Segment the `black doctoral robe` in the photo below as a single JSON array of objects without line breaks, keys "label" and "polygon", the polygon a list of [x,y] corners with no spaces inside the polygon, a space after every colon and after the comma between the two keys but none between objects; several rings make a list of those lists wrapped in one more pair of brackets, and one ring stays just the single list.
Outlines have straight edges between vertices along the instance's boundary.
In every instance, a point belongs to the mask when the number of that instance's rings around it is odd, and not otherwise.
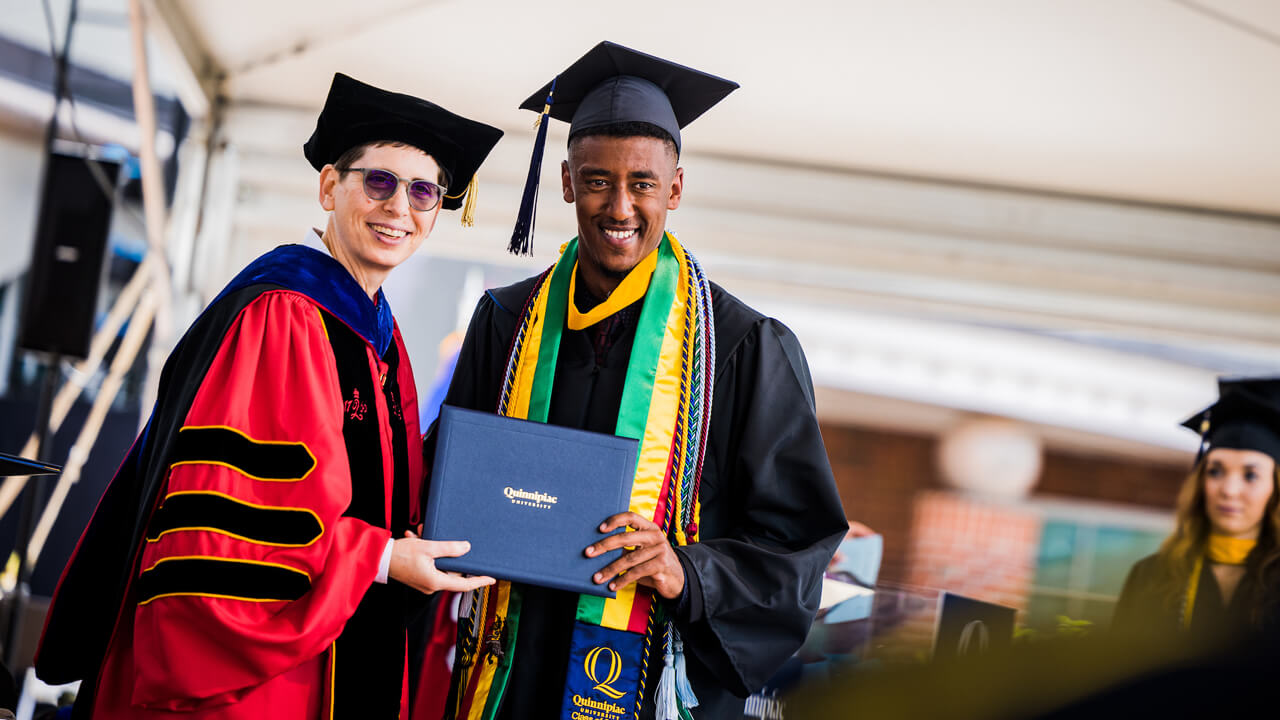
[{"label": "black doctoral robe", "polygon": [[[701,485],[700,542],[676,549],[686,575],[686,588],[678,603],[668,603],[684,640],[690,682],[701,703],[694,713],[697,718],[741,718],[744,696],[758,689],[803,642],[818,608],[822,575],[847,526],[815,415],[812,382],[798,340],[783,324],[764,316],[713,284],[716,360],[712,417]],[[548,421],[609,434],[614,430],[641,301],[622,311],[602,349],[595,328],[563,333]],[[513,667],[499,718],[556,717],[560,709],[576,601],[571,593],[521,585],[523,604]],[[469,326],[445,404],[494,412],[516,324],[537,278],[488,292],[480,301]],[[651,717],[660,660],[650,669],[644,717]]]}]

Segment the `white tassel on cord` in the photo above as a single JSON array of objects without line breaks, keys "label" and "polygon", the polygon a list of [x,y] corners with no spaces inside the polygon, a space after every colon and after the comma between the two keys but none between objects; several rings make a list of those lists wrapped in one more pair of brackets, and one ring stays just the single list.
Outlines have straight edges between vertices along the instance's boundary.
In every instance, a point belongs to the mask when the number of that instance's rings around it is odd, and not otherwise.
[{"label": "white tassel on cord", "polygon": [[683,643],[676,629],[672,625],[671,630],[672,641],[674,646],[674,671],[677,696],[681,705],[686,708],[694,708],[698,706],[699,702],[688,680],[686,662],[683,650]]},{"label": "white tassel on cord", "polygon": [[668,621],[667,628],[664,657],[664,663],[656,693],[655,701],[656,720],[680,720],[678,704],[674,663],[673,640],[674,626]]}]

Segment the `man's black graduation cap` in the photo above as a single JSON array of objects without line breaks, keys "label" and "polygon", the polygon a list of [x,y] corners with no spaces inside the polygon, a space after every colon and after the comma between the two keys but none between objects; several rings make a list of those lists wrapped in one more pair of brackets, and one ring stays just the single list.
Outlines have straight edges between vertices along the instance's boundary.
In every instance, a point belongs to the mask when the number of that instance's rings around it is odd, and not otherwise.
[{"label": "man's black graduation cap", "polygon": [[1217,402],[1183,422],[1183,426],[1198,432],[1202,438],[1200,456],[1212,448],[1221,448],[1253,450],[1265,453],[1280,463],[1280,377],[1263,378],[1223,378],[1219,380],[1219,398]]},{"label": "man's black graduation cap", "polygon": [[570,134],[586,129],[624,122],[645,122],[656,126],[670,134],[678,150],[681,146],[680,130],[739,87],[737,83],[604,40],[523,102],[519,109],[541,111],[551,95],[549,115],[554,119],[571,123]]},{"label": "man's black graduation cap", "polygon": [[457,115],[431,102],[405,94],[390,92],[361,82],[341,73],[336,73],[313,134],[303,147],[305,157],[317,171],[335,161],[347,150],[366,143],[385,141],[401,142],[420,149],[433,157],[448,176],[448,188],[441,206],[452,211],[462,206],[465,194],[468,207],[464,212],[463,223],[470,226],[476,190],[475,179],[476,171],[503,134],[501,130]]},{"label": "man's black graduation cap", "polygon": [[580,131],[620,123],[637,122],[650,124],[666,132],[674,142],[678,154],[681,148],[680,130],[739,87],[737,83],[604,40],[593,48],[523,102],[519,108],[541,112],[529,175],[509,250],[516,254],[530,253],[540,167],[545,144],[547,116],[570,123],[570,137]]},{"label": "man's black graduation cap", "polygon": [[25,458],[15,455],[0,452],[0,477],[40,475],[56,474],[62,470],[59,466]]}]

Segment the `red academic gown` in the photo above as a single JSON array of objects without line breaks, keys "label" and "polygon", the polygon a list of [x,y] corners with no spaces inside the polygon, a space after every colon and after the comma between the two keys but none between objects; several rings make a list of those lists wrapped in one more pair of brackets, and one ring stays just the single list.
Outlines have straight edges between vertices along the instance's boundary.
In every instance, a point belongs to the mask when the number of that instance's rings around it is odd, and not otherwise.
[{"label": "red academic gown", "polygon": [[[398,584],[374,582],[388,539],[416,525],[422,477],[421,444],[412,371],[397,327],[384,353],[313,297],[288,287],[259,285],[239,294],[239,308],[220,340],[191,335],[202,329],[199,322],[182,342],[216,348],[190,402],[178,427],[158,427],[156,414],[139,444],[170,437],[162,482],[154,492],[144,534],[132,543],[132,571],[95,681],[85,672],[94,718],[254,718],[408,717],[404,622],[417,594]],[[113,484],[142,473],[128,460]],[[57,606],[76,561],[74,556],[53,603]],[[109,502],[104,497],[89,530]]]}]

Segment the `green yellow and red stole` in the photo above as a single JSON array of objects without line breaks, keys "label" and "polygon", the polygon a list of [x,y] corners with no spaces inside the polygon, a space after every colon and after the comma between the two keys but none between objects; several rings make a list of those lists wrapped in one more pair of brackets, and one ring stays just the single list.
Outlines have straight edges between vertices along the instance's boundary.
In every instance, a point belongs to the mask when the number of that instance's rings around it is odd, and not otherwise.
[{"label": "green yellow and red stole", "polygon": [[[661,526],[678,546],[697,540],[698,488],[709,423],[715,351],[710,286],[695,258],[668,231],[655,251],[656,261],[647,257],[624,282],[634,286],[652,268],[626,373],[615,434],[641,440],[629,509]],[[580,594],[561,716],[613,720],[638,715],[643,698],[653,637],[663,637],[661,609],[650,589],[631,584],[618,591],[615,599]],[[547,422],[560,341],[570,310],[577,253],[577,239],[566,244],[557,263],[542,277],[522,313],[509,358],[498,409],[502,415]],[[453,697],[457,719],[484,720],[496,716],[514,659],[520,612],[520,594],[509,582],[500,582],[464,597]],[[671,665],[671,630],[667,626],[667,665]]]},{"label": "green yellow and red stole", "polygon": [[1189,630],[1198,591],[1199,579],[1206,557],[1211,563],[1233,565],[1244,565],[1249,554],[1257,544],[1256,539],[1246,539],[1214,534],[1210,534],[1205,552],[1197,557],[1193,565],[1185,593],[1180,620],[1182,629]]}]

